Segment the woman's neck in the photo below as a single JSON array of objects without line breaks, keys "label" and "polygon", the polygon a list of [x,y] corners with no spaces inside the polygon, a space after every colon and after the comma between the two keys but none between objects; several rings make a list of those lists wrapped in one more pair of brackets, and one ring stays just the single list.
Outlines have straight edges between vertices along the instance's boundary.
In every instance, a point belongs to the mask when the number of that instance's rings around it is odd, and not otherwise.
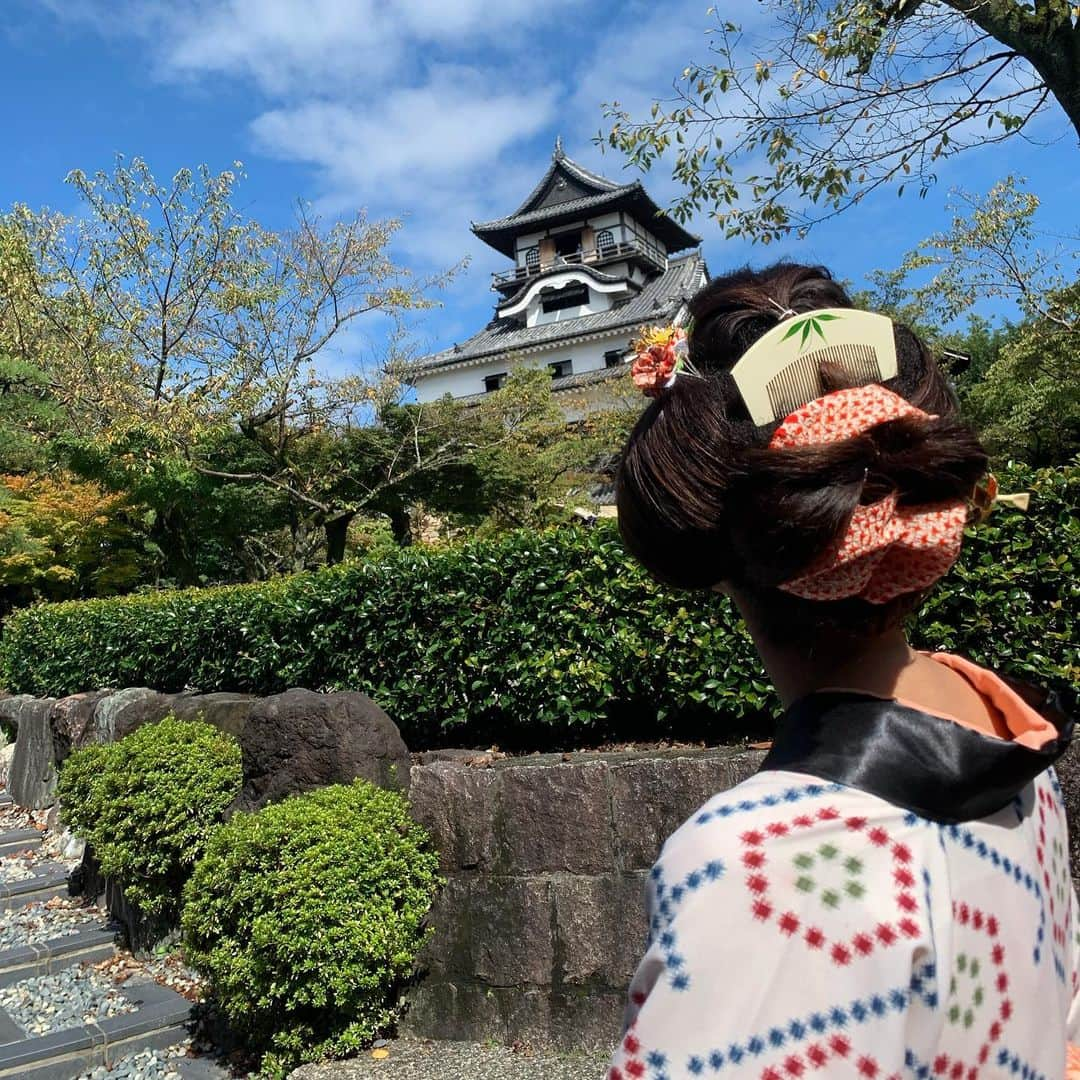
[{"label": "woman's neck", "polygon": [[898,628],[864,641],[854,641],[850,638],[821,635],[812,642],[796,645],[777,645],[757,631],[752,618],[743,612],[749,630],[768,673],[785,707],[808,694],[825,689],[840,688],[859,691],[885,698],[896,697],[898,687],[904,682],[904,674],[920,657],[909,645],[902,630]]},{"label": "woman's neck", "polygon": [[1006,718],[994,707],[960,674],[912,649],[900,627],[864,640],[820,633],[810,641],[796,645],[776,645],[756,625],[752,610],[740,603],[738,595],[733,595],[770,677],[785,708],[806,695],[826,689],[852,690],[887,699],[897,699],[931,713],[947,716],[976,729],[1003,738],[1012,738]]}]

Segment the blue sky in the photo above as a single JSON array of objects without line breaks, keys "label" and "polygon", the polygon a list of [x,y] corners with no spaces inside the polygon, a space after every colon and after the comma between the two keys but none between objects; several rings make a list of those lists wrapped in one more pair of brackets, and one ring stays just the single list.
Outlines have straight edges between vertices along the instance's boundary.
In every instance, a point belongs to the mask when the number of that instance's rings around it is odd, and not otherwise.
[{"label": "blue sky", "polygon": [[[591,143],[604,122],[600,103],[616,99],[641,114],[691,59],[704,57],[705,1],[559,0],[376,0],[7,0],[0,36],[0,94],[6,159],[0,174],[0,207],[19,201],[70,212],[77,208],[62,178],[71,168],[108,169],[116,152],[145,157],[159,178],[202,161],[219,170],[239,158],[247,171],[237,202],[270,228],[288,226],[296,199],[309,200],[328,216],[366,208],[371,215],[403,215],[407,221],[395,251],[400,261],[423,273],[471,257],[471,265],[415,330],[421,351],[450,344],[479,329],[492,313],[489,273],[504,261],[471,237],[468,221],[500,216],[516,207],[547,166],[556,133],[574,158],[616,179],[624,175],[622,161]],[[1052,233],[1074,232],[1080,195],[1075,140],[1058,113],[1041,121],[1039,145],[1018,140],[946,163],[936,189],[924,200],[884,193],[787,247],[763,249],[725,240],[708,221],[696,223],[711,270],[785,255],[826,264],[857,284],[874,267],[892,267],[919,239],[947,225],[946,196],[953,185],[983,192],[1008,171],[1027,177],[1043,201],[1042,227]],[[372,323],[353,336],[348,353],[376,349],[381,327]],[[662,172],[645,181],[660,202],[671,195],[671,181]],[[738,19],[747,5],[730,0],[717,4],[722,15]]]}]

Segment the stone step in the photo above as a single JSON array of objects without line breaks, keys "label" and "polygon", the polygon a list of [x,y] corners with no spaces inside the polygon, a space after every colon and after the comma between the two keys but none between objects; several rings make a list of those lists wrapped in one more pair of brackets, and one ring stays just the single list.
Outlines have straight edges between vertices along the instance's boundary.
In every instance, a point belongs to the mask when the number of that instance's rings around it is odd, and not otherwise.
[{"label": "stone step", "polygon": [[34,850],[40,847],[43,835],[40,830],[32,829],[16,830],[0,833],[0,856],[26,850]]},{"label": "stone step", "polygon": [[4,883],[0,881],[0,910],[10,910],[20,908],[31,901],[48,900],[58,896],[65,897],[69,895],[68,879],[69,875],[68,870],[58,863],[44,862],[34,877],[24,880]]},{"label": "stone step", "polygon": [[10,795],[7,791],[0,791],[0,807],[11,805],[13,801]]},{"label": "stone step", "polygon": [[[71,1080],[100,1066],[110,1067],[119,1059],[144,1050],[161,1050],[187,1039],[192,1006],[175,991],[149,980],[133,979],[118,988],[137,1007],[135,1011],[95,1022],[76,1025],[48,1035],[21,1038],[0,1046],[0,1080]],[[10,1020],[0,1009],[0,1038]]]},{"label": "stone step", "polygon": [[37,976],[48,974],[81,963],[95,963],[110,957],[115,953],[115,930],[91,925],[74,933],[47,941],[0,951],[0,988]]}]

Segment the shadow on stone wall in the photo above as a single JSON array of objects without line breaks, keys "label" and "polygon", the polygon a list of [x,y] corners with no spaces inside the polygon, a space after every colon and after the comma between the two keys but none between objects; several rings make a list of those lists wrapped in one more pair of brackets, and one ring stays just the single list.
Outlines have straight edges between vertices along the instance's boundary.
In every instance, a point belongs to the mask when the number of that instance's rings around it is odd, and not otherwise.
[{"label": "shadow on stone wall", "polygon": [[429,829],[439,849],[447,883],[429,917],[436,932],[421,959],[426,976],[412,994],[406,1025],[414,1034],[446,1039],[522,1041],[569,1050],[613,1045],[619,1032],[627,987],[646,942],[645,880],[665,838],[711,795],[732,786],[755,772],[762,754],[732,750],[680,752],[553,755],[501,760],[481,768],[439,757],[413,767],[410,792],[414,815]]}]

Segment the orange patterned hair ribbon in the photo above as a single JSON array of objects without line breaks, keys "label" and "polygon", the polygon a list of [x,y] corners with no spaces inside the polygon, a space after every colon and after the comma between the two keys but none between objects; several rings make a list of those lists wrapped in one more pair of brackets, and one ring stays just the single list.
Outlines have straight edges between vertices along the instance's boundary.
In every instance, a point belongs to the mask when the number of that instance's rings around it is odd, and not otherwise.
[{"label": "orange patterned hair ribbon", "polygon": [[[805,571],[779,588],[810,600],[830,600],[858,597],[872,604],[883,604],[902,594],[927,588],[948,571],[958,556],[968,515],[967,501],[932,507],[900,507],[895,493],[871,505],[857,506],[843,535]],[[770,449],[790,449],[831,443],[858,436],[881,424],[906,417],[929,418],[926,413],[877,383],[832,392],[805,404],[782,420],[770,442]]]}]

